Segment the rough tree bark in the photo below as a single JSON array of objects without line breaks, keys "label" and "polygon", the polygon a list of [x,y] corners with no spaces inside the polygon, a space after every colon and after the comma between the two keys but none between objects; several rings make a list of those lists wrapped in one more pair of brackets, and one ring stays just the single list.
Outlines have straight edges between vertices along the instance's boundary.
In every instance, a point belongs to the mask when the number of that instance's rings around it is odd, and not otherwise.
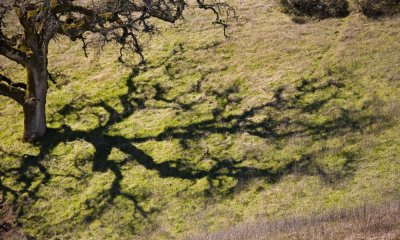
[{"label": "rough tree bark", "polygon": [[30,65],[27,69],[27,88],[25,96],[25,100],[23,105],[24,115],[24,141],[33,141],[38,139],[44,135],[46,131],[46,98],[48,85],[47,82],[48,75],[47,68],[47,58],[44,54],[42,55],[32,56],[30,60]]},{"label": "rough tree bark", "polygon": [[23,65],[26,70],[27,78],[26,83],[18,83],[14,82],[9,78],[1,74],[0,75],[0,94],[9,97],[13,99],[23,107],[24,117],[24,130],[23,139],[26,141],[35,141],[44,135],[46,131],[46,100],[48,85],[47,55],[47,54],[47,47],[44,48],[37,48],[38,51],[36,51],[28,56],[24,56],[19,63]]}]

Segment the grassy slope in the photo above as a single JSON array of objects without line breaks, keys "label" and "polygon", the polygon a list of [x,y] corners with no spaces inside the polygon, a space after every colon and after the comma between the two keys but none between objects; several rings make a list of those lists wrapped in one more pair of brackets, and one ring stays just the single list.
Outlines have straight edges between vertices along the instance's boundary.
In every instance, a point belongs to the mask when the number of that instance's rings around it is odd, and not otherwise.
[{"label": "grassy slope", "polygon": [[[99,59],[93,53],[88,60],[82,56],[79,44],[68,44],[62,39],[51,47],[50,69],[63,75],[56,86],[52,86],[48,99],[48,125],[51,129],[45,139],[38,145],[22,143],[22,112],[14,102],[1,98],[0,113],[0,188],[8,199],[20,207],[20,221],[27,232],[41,239],[53,238],[80,239],[129,239],[134,235],[138,238],[168,239],[185,237],[204,231],[215,231],[244,221],[306,215],[312,212],[326,212],[333,208],[355,206],[364,203],[376,203],[398,198],[400,190],[399,86],[400,76],[400,17],[372,21],[358,15],[297,25],[279,11],[273,2],[261,3],[257,0],[234,2],[241,16],[239,24],[231,30],[231,38],[225,41],[220,30],[213,27],[208,14],[201,14],[191,19],[192,12],[187,14],[186,21],[166,30],[148,44],[147,56],[149,67],[133,77],[116,63],[112,47],[106,48]],[[25,77],[15,68],[8,73],[16,78]]]}]

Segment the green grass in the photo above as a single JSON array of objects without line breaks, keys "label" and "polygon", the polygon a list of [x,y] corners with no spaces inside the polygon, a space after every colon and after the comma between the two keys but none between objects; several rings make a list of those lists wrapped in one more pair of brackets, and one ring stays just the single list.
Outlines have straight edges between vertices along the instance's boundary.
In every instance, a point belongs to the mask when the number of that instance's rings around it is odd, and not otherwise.
[{"label": "green grass", "polygon": [[[146,45],[147,68],[134,75],[118,64],[115,46],[108,46],[98,58],[94,50],[86,60],[79,44],[70,44],[64,38],[51,45],[50,71],[62,73],[56,85],[49,89],[47,117],[49,132],[42,142],[35,145],[22,142],[23,121],[22,111],[16,103],[2,97],[0,108],[0,187],[6,200],[19,208],[19,220],[27,233],[41,239],[163,239],[182,238],[203,232],[217,231],[245,221],[272,219],[328,211],[336,208],[355,207],[363,203],[376,203],[398,198],[400,190],[399,86],[400,38],[400,17],[391,17],[372,21],[356,13],[342,19],[330,19],[298,25],[280,11],[274,2],[261,3],[255,0],[233,2],[242,18],[230,30],[230,39],[224,39],[221,30],[210,24],[211,16],[200,12],[191,20],[192,12],[176,26],[161,26],[162,35],[156,36]],[[24,79],[24,72],[14,66],[8,73],[15,79]],[[13,66],[2,59],[6,66]]]}]

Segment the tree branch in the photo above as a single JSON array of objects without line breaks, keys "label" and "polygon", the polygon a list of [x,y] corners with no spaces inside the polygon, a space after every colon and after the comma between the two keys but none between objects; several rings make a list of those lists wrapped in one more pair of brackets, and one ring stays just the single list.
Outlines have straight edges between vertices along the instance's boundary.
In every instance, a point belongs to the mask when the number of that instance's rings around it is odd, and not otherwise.
[{"label": "tree branch", "polygon": [[28,58],[26,54],[19,50],[12,47],[10,43],[10,41],[6,36],[5,37],[1,31],[0,34],[0,54],[15,62],[16,62],[25,66],[28,64]]},{"label": "tree branch", "polygon": [[229,24],[222,18],[221,17],[222,14],[226,14],[228,16],[232,14],[233,15],[232,17],[237,20],[236,12],[234,8],[228,4],[223,2],[216,2],[208,4],[203,0],[196,0],[199,8],[205,10],[209,10],[213,12],[216,18],[214,22],[214,24],[221,25],[223,28],[225,37],[229,37],[228,36],[226,32],[229,27]]},{"label": "tree branch", "polygon": [[6,96],[13,99],[21,105],[23,105],[25,101],[25,98],[26,84],[22,83],[15,83],[9,78],[1,74],[0,75],[0,95]]}]

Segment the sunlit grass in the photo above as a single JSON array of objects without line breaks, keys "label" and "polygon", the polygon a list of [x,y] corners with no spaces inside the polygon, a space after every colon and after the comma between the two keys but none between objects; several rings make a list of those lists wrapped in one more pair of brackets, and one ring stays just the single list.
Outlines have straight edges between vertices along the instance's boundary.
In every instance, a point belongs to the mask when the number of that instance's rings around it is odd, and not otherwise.
[{"label": "sunlit grass", "polygon": [[[49,70],[61,74],[55,86],[51,84],[48,100],[48,134],[42,142],[35,145],[22,142],[23,114],[18,105],[2,97],[0,107],[0,191],[9,188],[17,192],[4,191],[3,195],[21,209],[20,221],[26,232],[38,238],[85,239],[168,239],[181,238],[202,232],[218,231],[248,220],[261,220],[323,212],[333,208],[356,207],[363,203],[379,203],[398,197],[400,182],[399,101],[400,19],[396,17],[373,21],[356,14],[340,19],[331,19],[299,25],[282,13],[272,1],[264,4],[253,0],[234,2],[240,14],[240,21],[231,28],[229,40],[224,38],[220,29],[213,26],[209,14],[188,15],[175,26],[161,26],[161,34],[145,44],[148,68],[129,78],[130,70],[117,64],[115,46],[107,46],[99,57],[93,52],[86,60],[79,44],[70,44],[63,38],[51,45]],[[23,72],[14,68],[8,73],[17,80],[25,78]]]}]

